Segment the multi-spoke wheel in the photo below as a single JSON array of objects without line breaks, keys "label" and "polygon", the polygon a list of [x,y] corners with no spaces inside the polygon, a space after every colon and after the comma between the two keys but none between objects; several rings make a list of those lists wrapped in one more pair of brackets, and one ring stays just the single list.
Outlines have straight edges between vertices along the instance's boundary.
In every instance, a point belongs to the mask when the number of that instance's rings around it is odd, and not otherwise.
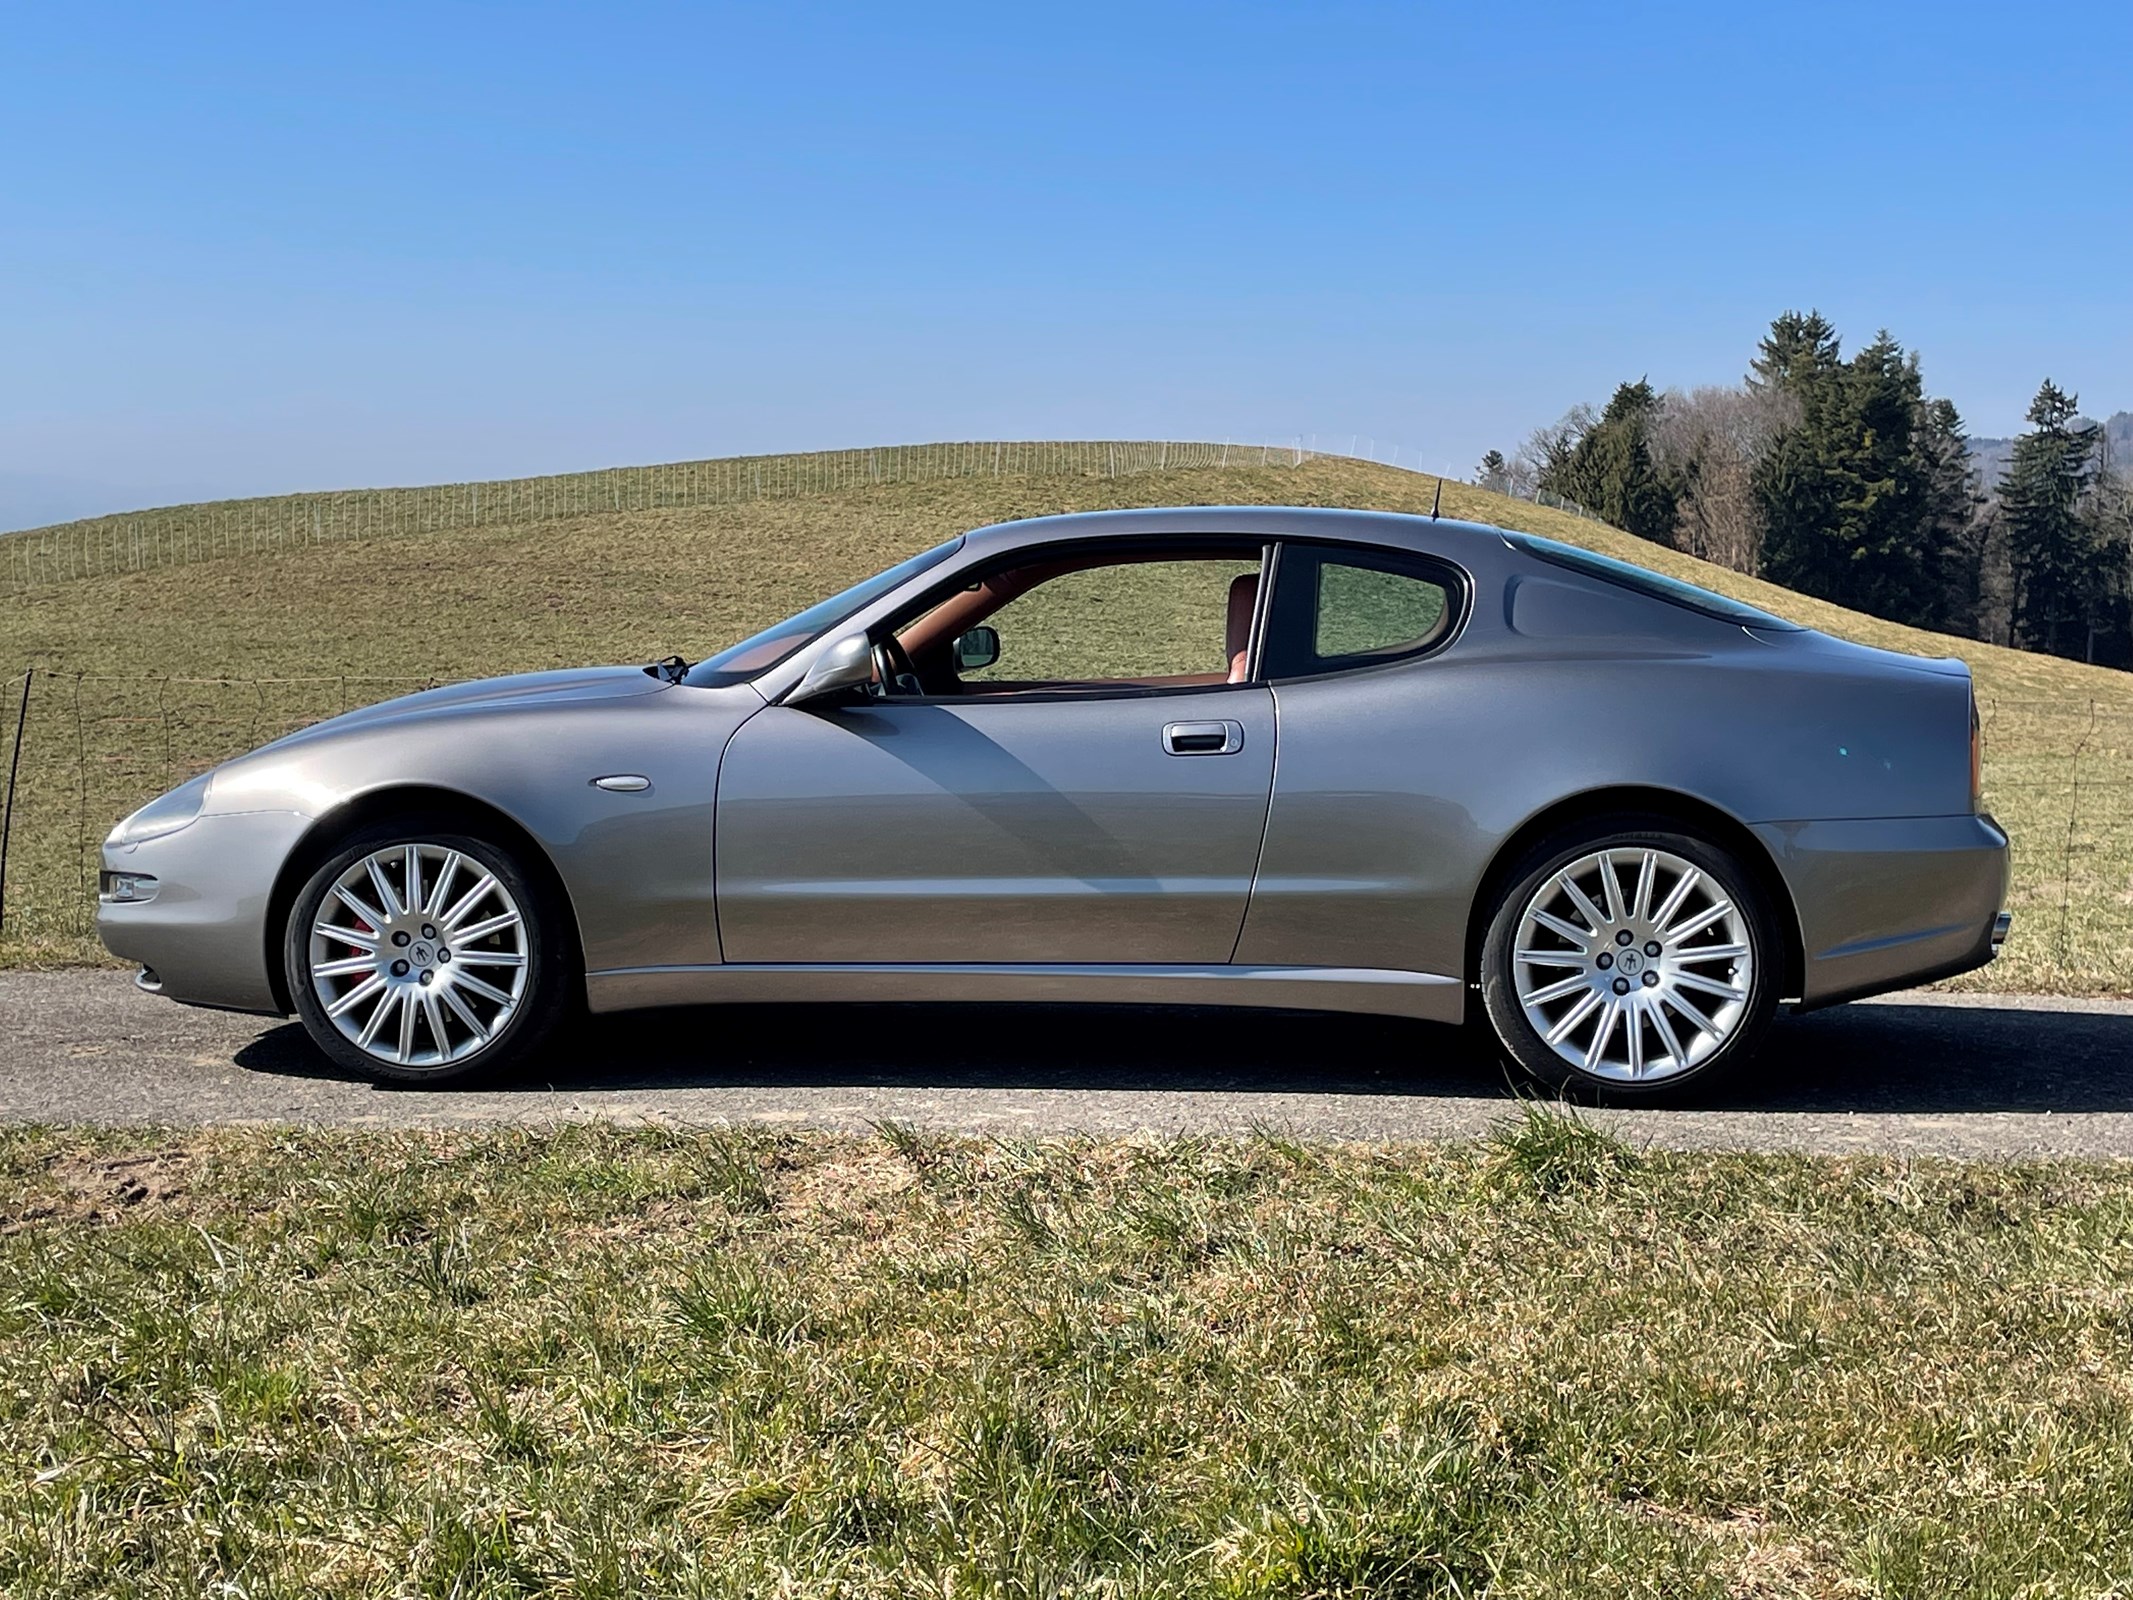
[{"label": "multi-spoke wheel", "polygon": [[298,899],[287,931],[285,954],[290,989],[309,1033],[330,1055],[359,1070],[384,1078],[437,1080],[522,1055],[553,1025],[566,991],[557,940],[545,926],[548,898],[506,853],[479,839],[426,828],[368,830],[319,867]]},{"label": "multi-spoke wheel", "polygon": [[1498,1036],[1519,1064],[1557,1088],[1581,1084],[1632,1097],[1670,1089],[1752,1052],[1776,1008],[1770,917],[1752,877],[1724,852],[1685,835],[1600,826],[1544,845],[1496,904],[1483,954],[1483,999]]}]

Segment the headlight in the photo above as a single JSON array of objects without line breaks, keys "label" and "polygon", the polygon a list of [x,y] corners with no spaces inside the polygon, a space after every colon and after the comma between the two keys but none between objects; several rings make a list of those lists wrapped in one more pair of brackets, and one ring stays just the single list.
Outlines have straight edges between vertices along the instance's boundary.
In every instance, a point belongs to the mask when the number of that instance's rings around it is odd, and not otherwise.
[{"label": "headlight", "polygon": [[114,846],[133,845],[178,831],[196,819],[202,811],[211,780],[210,774],[198,777],[150,802],[120,823],[105,841]]}]

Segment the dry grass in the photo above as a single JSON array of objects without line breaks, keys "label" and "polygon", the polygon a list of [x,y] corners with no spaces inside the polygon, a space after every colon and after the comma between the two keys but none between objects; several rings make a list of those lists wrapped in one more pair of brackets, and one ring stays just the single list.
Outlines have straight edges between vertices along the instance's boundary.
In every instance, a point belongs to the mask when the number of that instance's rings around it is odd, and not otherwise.
[{"label": "dry grass", "polygon": [[[50,674],[31,712],[3,965],[95,960],[82,891],[90,847],[117,816],[187,773],[296,725],[424,682],[597,661],[704,653],[953,532],[990,520],[1056,511],[1168,503],[1301,503],[1427,511],[1436,481],[1372,464],[1320,459],[1299,466],[1177,470],[1119,478],[1064,476],[955,479],[690,509],[611,514],[442,534],[381,537],[24,589],[0,601],[0,672],[31,664]],[[1988,709],[1988,798],[2017,841],[2017,936],[2003,962],[1970,983],[2080,993],[2133,992],[2133,676],[1924,633],[1800,597],[1561,513],[1448,483],[1444,511],[1575,541],[1739,596],[1816,627],[1886,648],[1967,658]],[[162,685],[162,678],[308,679],[285,684]],[[118,679],[75,685],[75,672]]]},{"label": "dry grass", "polygon": [[1104,1596],[2113,1595],[2133,1584],[2133,1171],[2057,1164],[1995,1166],[1636,1153],[1574,1121],[1535,1111],[1477,1145],[1307,1149],[1281,1141],[982,1144],[888,1129],[880,1140],[598,1129],[482,1134],[0,1134],[0,1588],[11,1594]]}]

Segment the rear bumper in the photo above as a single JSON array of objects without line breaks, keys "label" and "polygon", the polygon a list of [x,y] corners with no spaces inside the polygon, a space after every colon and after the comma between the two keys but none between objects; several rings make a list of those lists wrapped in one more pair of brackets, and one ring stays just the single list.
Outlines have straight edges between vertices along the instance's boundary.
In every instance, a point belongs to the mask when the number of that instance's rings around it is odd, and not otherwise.
[{"label": "rear bumper", "polygon": [[1981,966],[1994,957],[2006,935],[2003,909],[2008,883],[2008,837],[1989,816],[1767,823],[1754,829],[1772,853],[1798,911],[1804,961],[1800,999],[1803,1010],[1929,982]]}]

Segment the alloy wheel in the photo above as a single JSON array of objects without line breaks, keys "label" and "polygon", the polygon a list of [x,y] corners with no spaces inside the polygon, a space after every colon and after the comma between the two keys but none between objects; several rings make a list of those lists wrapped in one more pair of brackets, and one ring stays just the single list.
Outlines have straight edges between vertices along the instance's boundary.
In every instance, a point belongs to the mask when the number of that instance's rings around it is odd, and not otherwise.
[{"label": "alloy wheel", "polygon": [[442,844],[412,842],[384,847],[359,858],[337,877],[319,905],[308,938],[308,977],[321,1008],[345,1039],[370,1058],[404,1068],[442,1067],[463,1061],[485,1047],[511,1019],[524,998],[528,974],[528,931],[523,911],[497,874],[470,855]]},{"label": "alloy wheel", "polygon": [[1571,862],[1542,881],[1522,908],[1512,953],[1513,987],[1528,1023],[1559,1059],[1583,1074],[1618,1082],[1655,1083],[1694,1070],[1727,1044],[1747,1018],[1754,987],[1755,953],[1750,922],[1737,893],[1706,870],[1661,848],[1629,846],[1596,850]]}]

